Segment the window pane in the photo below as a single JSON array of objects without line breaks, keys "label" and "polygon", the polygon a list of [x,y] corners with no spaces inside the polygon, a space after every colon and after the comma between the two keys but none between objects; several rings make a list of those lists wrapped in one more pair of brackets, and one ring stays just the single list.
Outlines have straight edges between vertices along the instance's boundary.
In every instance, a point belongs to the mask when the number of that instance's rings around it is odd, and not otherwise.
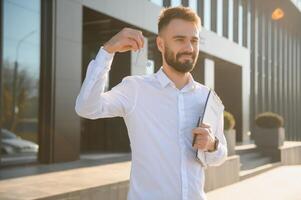
[{"label": "window pane", "polygon": [[233,0],[227,0],[229,1],[229,5],[228,20],[228,27],[229,25],[228,29],[229,33],[228,34],[228,38],[233,41]]},{"label": "window pane", "polygon": [[[40,69],[40,0],[3,0],[3,39],[2,84],[2,109],[1,118],[2,122],[1,159],[1,163],[9,162],[16,163],[26,161],[35,161],[38,149],[38,135],[37,133],[38,121],[39,77]],[[17,136],[5,139],[9,135]]]},{"label": "window pane", "polygon": [[242,45],[243,39],[243,6],[241,2],[240,2],[239,6],[238,21],[239,19],[238,24],[238,42],[241,46]]},{"label": "window pane", "polygon": [[158,6],[163,6],[163,0],[149,0],[155,4],[160,5]]},{"label": "window pane", "polygon": [[211,30],[211,0],[204,0],[204,28],[208,30]]},{"label": "window pane", "polygon": [[222,36],[223,32],[222,34],[223,30],[223,0],[218,0],[217,3],[217,34],[221,36]]},{"label": "window pane", "polygon": [[251,30],[251,3],[253,2],[248,2],[247,11],[247,24],[248,22],[247,27],[248,33],[247,38],[248,36],[247,43],[247,47],[250,48],[251,48],[251,39],[252,35],[250,34],[253,34]]},{"label": "window pane", "polygon": [[177,6],[181,5],[181,0],[171,0],[171,6]]},{"label": "window pane", "polygon": [[197,11],[197,0],[189,0],[189,7],[192,8],[196,13]]}]

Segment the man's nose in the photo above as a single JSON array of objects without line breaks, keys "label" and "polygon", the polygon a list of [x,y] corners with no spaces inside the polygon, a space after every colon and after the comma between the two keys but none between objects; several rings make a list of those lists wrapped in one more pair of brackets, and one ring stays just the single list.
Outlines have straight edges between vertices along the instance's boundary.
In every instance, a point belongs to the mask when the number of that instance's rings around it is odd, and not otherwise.
[{"label": "man's nose", "polygon": [[194,49],[192,43],[190,42],[186,42],[184,51],[189,52],[193,52]]}]

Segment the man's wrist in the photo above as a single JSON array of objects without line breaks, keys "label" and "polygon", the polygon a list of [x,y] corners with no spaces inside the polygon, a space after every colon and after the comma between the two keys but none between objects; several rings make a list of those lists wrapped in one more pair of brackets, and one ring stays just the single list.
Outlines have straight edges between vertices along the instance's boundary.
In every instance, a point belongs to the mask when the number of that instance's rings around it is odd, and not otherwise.
[{"label": "man's wrist", "polygon": [[103,47],[104,50],[111,54],[115,53],[112,49],[111,47],[108,43],[108,42],[104,44]]},{"label": "man's wrist", "polygon": [[216,151],[218,146],[219,142],[218,138],[215,137],[214,141],[213,141],[207,151],[209,152],[213,152]]}]

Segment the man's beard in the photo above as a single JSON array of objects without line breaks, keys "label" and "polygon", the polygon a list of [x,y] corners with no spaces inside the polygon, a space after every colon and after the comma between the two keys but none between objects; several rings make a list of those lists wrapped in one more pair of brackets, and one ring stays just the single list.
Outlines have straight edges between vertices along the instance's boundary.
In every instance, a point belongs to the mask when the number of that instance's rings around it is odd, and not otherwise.
[{"label": "man's beard", "polygon": [[[180,52],[175,55],[174,54],[166,45],[164,55],[165,60],[168,65],[177,71],[181,73],[184,73],[192,71],[196,63],[197,57],[198,54],[195,52],[189,53],[191,52]],[[184,55],[190,55],[192,59],[188,59],[183,62],[180,62],[180,57]]]}]

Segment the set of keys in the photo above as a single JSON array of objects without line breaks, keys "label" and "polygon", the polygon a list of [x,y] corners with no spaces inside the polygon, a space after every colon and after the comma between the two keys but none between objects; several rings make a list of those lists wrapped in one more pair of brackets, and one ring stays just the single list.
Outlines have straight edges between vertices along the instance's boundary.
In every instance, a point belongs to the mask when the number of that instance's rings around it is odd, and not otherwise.
[{"label": "set of keys", "polygon": [[[137,54],[135,62],[135,66],[137,66],[139,58],[140,58],[142,54],[141,53],[143,52],[143,48],[142,50],[140,49],[139,49]],[[146,68],[147,66],[148,68],[152,66],[152,62],[149,60],[147,60],[146,64]]]}]

